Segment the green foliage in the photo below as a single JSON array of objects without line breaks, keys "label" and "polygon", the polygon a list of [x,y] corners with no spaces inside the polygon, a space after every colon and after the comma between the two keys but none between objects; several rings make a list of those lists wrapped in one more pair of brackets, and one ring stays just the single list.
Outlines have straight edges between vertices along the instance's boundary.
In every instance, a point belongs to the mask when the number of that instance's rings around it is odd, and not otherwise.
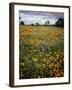
[{"label": "green foliage", "polygon": [[64,19],[60,18],[59,18],[57,22],[56,21],[55,25],[60,27],[64,27]]},{"label": "green foliage", "polygon": [[21,20],[20,25],[24,25],[24,22],[22,21]]}]

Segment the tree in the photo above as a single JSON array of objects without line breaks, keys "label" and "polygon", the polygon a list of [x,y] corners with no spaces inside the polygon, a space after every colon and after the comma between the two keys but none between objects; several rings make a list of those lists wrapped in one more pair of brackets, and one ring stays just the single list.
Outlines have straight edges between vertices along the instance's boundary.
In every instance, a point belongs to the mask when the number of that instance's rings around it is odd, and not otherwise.
[{"label": "tree", "polygon": [[33,22],[31,25],[34,26]]},{"label": "tree", "polygon": [[24,25],[24,22],[22,21],[21,20],[20,25]]},{"label": "tree", "polygon": [[50,25],[50,21],[46,20],[48,21],[45,21],[45,25]]},{"label": "tree", "polygon": [[39,25],[39,23],[36,23],[36,25]]},{"label": "tree", "polygon": [[59,18],[55,24],[55,26],[62,27],[64,27],[64,19],[63,18]]}]

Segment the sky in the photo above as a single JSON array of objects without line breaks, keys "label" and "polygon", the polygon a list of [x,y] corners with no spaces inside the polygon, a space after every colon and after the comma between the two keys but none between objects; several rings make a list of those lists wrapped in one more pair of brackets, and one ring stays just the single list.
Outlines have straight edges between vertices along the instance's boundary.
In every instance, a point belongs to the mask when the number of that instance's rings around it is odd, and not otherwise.
[{"label": "sky", "polygon": [[26,25],[39,23],[41,25],[45,24],[45,21],[48,21],[46,20],[50,21],[50,24],[55,24],[56,21],[60,18],[64,18],[64,13],[56,12],[52,12],[38,11],[28,11],[20,10],[19,12],[19,16],[22,18],[18,21],[23,21]]}]

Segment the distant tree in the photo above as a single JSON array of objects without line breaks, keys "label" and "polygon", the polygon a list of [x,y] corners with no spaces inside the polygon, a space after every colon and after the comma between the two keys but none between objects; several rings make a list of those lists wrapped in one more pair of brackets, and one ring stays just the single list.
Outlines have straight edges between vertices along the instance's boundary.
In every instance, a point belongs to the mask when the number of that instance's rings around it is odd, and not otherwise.
[{"label": "distant tree", "polygon": [[55,26],[62,27],[64,27],[64,19],[63,18],[59,18],[55,24]]},{"label": "distant tree", "polygon": [[24,22],[22,21],[21,20],[20,25],[24,25]]},{"label": "distant tree", "polygon": [[36,25],[41,25],[38,23],[36,23]]},{"label": "distant tree", "polygon": [[33,26],[35,24],[30,24]]},{"label": "distant tree", "polygon": [[48,21],[45,21],[45,25],[50,25],[50,21],[46,20]]}]

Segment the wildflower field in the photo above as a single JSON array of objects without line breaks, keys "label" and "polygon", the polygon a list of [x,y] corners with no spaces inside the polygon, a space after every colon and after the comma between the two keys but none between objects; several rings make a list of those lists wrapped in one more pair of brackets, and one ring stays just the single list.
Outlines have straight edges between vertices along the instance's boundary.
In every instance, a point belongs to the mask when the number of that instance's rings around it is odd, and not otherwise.
[{"label": "wildflower field", "polygon": [[19,63],[20,61],[19,68],[19,78],[22,79],[27,79],[38,78],[42,78],[59,77],[63,77],[64,75],[64,28],[60,27],[50,26],[36,26],[20,25],[19,28]]}]

